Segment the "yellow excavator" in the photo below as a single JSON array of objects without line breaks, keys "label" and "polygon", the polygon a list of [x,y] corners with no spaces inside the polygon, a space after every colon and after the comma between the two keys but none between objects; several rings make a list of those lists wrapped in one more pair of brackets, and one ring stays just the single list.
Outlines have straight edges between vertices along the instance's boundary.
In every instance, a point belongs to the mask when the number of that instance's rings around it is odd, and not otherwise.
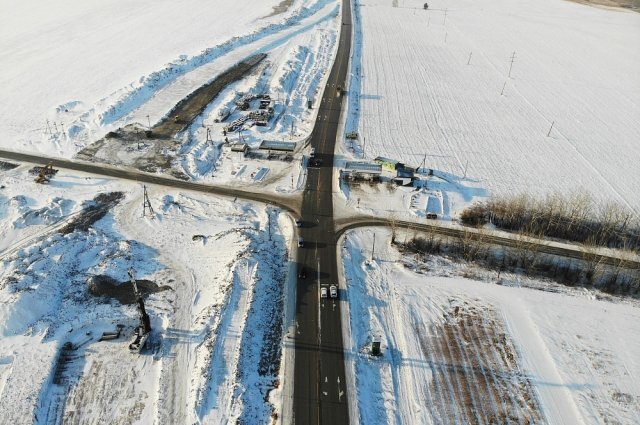
[{"label": "yellow excavator", "polygon": [[37,183],[41,184],[45,184],[50,182],[51,176],[53,176],[55,172],[53,168],[53,163],[49,162],[46,166],[41,168],[39,173],[37,177],[33,180]]}]

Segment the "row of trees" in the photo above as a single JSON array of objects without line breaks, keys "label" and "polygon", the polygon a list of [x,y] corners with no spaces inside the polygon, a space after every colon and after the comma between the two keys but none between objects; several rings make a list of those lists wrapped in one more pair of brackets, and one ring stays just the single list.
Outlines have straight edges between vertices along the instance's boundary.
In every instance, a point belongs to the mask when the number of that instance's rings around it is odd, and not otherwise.
[{"label": "row of trees", "polygon": [[572,286],[580,285],[600,289],[605,292],[637,296],[640,292],[640,270],[634,267],[634,253],[629,251],[622,252],[614,264],[605,264],[594,249],[586,249],[582,259],[569,259],[542,253],[540,245],[523,236],[517,236],[513,247],[498,247],[489,243],[486,234],[482,231],[475,232],[467,231],[456,237],[447,237],[428,232],[422,232],[403,242],[393,237],[394,243],[401,250],[422,254],[426,257],[430,255],[445,255],[452,259],[474,263],[481,267],[496,271],[499,275],[502,271],[525,274],[530,277],[548,278],[565,285]]},{"label": "row of trees", "polygon": [[460,217],[463,223],[472,226],[480,226],[490,223],[501,229],[539,237],[549,237],[584,243],[590,245],[627,249],[640,250],[640,220],[634,212],[619,204],[612,202],[597,205],[590,195],[583,193],[567,196],[555,193],[542,198],[535,198],[527,194],[523,194],[513,197],[505,197],[493,198],[485,202],[474,204],[463,211]]}]

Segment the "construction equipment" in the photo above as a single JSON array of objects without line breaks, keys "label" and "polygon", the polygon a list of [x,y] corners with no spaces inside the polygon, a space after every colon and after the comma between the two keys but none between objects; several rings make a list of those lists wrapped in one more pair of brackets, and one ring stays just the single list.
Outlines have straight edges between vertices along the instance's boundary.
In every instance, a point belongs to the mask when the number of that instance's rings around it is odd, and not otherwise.
[{"label": "construction equipment", "polygon": [[141,294],[138,289],[136,281],[134,277],[134,273],[133,269],[129,269],[128,273],[134,290],[136,306],[137,307],[140,321],[140,325],[135,328],[133,341],[129,345],[130,352],[135,353],[140,353],[146,342],[151,332],[150,319],[145,310],[143,299]]},{"label": "construction equipment", "polygon": [[38,175],[34,180],[36,183],[43,184],[49,183],[53,176],[58,171],[53,168],[53,163],[49,162],[45,167],[37,167],[37,171],[39,171]]}]

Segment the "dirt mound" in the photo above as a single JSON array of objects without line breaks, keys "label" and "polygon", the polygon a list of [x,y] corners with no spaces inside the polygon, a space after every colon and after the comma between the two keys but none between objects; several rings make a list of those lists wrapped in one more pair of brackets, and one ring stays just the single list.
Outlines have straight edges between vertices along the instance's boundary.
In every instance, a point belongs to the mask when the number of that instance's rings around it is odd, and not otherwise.
[{"label": "dirt mound", "polygon": [[9,162],[1,161],[0,162],[0,171],[7,171],[15,168],[18,167],[18,164],[14,164]]},{"label": "dirt mound", "polygon": [[[104,297],[116,300],[122,304],[134,304],[135,298],[133,288],[129,281],[120,282],[106,275],[92,276],[87,282],[88,290],[90,294],[99,297]],[[143,296],[162,291],[171,289],[168,285],[160,286],[149,280],[141,279],[136,281],[139,290]]]},{"label": "dirt mound", "polygon": [[73,219],[65,226],[59,230],[60,233],[65,234],[71,233],[77,230],[86,231],[95,223],[102,218],[116,205],[124,198],[124,193],[120,192],[99,193],[92,201],[86,202],[83,204],[84,208],[77,217]]}]

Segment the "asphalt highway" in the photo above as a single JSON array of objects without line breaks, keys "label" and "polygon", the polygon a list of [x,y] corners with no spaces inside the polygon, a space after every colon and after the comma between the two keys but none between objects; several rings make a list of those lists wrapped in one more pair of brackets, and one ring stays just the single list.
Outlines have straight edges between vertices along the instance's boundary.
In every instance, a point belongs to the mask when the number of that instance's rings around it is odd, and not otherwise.
[{"label": "asphalt highway", "polygon": [[303,196],[299,234],[303,239],[303,246],[298,248],[298,267],[305,270],[306,277],[299,277],[296,304],[296,323],[293,416],[294,424],[325,424],[340,425],[349,423],[340,306],[344,289],[340,289],[338,299],[320,298],[320,286],[338,285],[336,250],[336,238],[333,214],[332,184],[334,151],[343,97],[338,88],[345,87],[351,44],[351,6],[349,0],[344,0],[342,4],[342,24],[336,58],[328,79],[319,107],[317,120],[310,139],[311,145],[315,150],[319,166],[309,168],[306,187]]},{"label": "asphalt highway", "polygon": [[0,149],[0,158],[42,165],[51,162],[55,168],[61,168],[99,175],[123,179],[162,186],[195,191],[252,200],[275,205],[289,212],[296,213],[300,211],[298,197],[286,197],[257,191],[253,192],[227,187],[213,186],[140,171],[132,169],[97,163],[85,162],[74,159],[65,159],[5,150]]}]

